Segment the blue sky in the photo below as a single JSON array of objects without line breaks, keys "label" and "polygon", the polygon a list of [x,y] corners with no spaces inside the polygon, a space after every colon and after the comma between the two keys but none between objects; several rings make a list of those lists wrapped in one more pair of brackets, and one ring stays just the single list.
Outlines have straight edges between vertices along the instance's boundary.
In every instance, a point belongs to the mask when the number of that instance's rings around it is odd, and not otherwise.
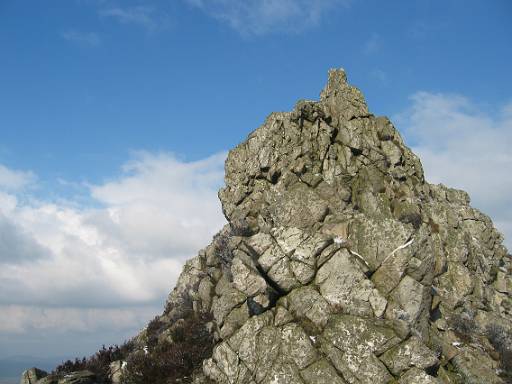
[{"label": "blue sky", "polygon": [[[288,110],[298,98],[316,98],[329,68],[341,66],[347,70],[351,81],[363,90],[371,108],[377,114],[392,114],[406,107],[409,95],[420,89],[435,92],[448,91],[465,95],[488,107],[510,97],[512,78],[509,74],[512,4],[507,1],[397,1],[384,5],[379,1],[316,1],[321,9],[317,22],[303,21],[307,9],[275,21],[244,20],[242,27],[232,28],[229,21],[216,20],[215,14],[235,1],[204,1],[211,4],[203,10],[191,1],[48,1],[44,2],[3,0],[0,6],[0,39],[2,70],[0,74],[0,94],[2,138],[0,160],[9,166],[32,170],[46,179],[60,177],[68,179],[101,180],[116,171],[133,149],[172,151],[192,160],[233,146],[245,135],[260,124],[265,115],[274,110]],[[251,24],[263,23],[262,32],[252,32]],[[123,18],[112,9],[132,13],[132,18]],[[286,1],[307,8],[308,1]]]},{"label": "blue sky", "polygon": [[222,181],[222,164],[226,151],[246,137],[272,111],[290,110],[299,98],[316,99],[325,81],[328,68],[345,67],[350,81],[362,90],[374,115],[389,115],[422,159],[429,180],[469,190],[475,205],[490,214],[506,237],[512,235],[512,202],[509,196],[512,135],[512,22],[512,2],[489,1],[253,0],[171,0],[161,1],[57,0],[46,1],[4,0],[0,2],[0,225],[0,311],[9,316],[0,316],[0,358],[11,354],[56,355],[91,353],[101,343],[120,342],[159,312],[184,260],[194,255],[224,223],[215,194]]}]

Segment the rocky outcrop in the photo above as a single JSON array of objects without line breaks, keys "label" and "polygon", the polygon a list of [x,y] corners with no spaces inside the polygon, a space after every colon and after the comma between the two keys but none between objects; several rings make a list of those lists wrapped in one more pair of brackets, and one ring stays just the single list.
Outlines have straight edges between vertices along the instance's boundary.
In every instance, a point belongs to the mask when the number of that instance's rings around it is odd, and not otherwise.
[{"label": "rocky outcrop", "polygon": [[[228,224],[198,256],[187,262],[159,321],[170,329],[189,311],[211,314],[213,319],[208,325],[216,340],[213,352],[193,378],[196,383],[242,384],[343,383],[357,384],[412,383],[506,383],[512,373],[511,343],[512,327],[512,261],[502,243],[502,238],[486,215],[471,207],[466,192],[426,182],[420,160],[406,147],[399,133],[387,118],[372,116],[360,91],[348,84],[344,70],[332,70],[319,101],[299,101],[292,112],[274,113],[240,145],[228,153],[224,188],[218,192]],[[148,342],[148,330],[136,337],[136,349],[143,350]],[[162,329],[157,340],[167,339],[166,329]]]},{"label": "rocky outcrop", "polygon": [[34,384],[38,382],[38,380],[42,379],[47,376],[48,376],[48,373],[44,371],[34,367],[23,372],[21,376],[20,384]]},{"label": "rocky outcrop", "polygon": [[78,371],[62,376],[54,375],[50,375],[46,372],[36,368],[32,368],[22,373],[20,384],[97,384],[95,375],[91,372],[86,370],[84,371]]},{"label": "rocky outcrop", "polygon": [[511,260],[489,218],[470,206],[466,192],[426,183],[420,161],[405,145],[400,135],[387,118],[372,116],[361,93],[348,84],[344,70],[332,70],[319,101],[299,101],[292,112],[271,114],[262,125],[229,154],[226,164],[226,185],[219,194],[229,224],[199,256],[188,263],[169,301],[168,319],[179,317],[180,301],[187,295],[196,311],[212,311],[214,318],[212,325],[217,341],[212,357],[204,362],[203,375],[218,383],[502,383],[508,369],[500,358],[509,347],[492,345],[490,328],[508,338],[512,331]]},{"label": "rocky outcrop", "polygon": [[125,362],[119,360],[113,362],[109,364],[109,368],[110,378],[112,382],[112,384],[121,384],[122,382],[122,378]]}]

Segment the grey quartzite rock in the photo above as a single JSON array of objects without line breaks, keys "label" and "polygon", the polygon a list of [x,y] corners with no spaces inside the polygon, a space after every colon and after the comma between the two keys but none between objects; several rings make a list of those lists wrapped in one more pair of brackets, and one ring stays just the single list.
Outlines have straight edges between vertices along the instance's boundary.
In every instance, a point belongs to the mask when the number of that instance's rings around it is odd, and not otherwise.
[{"label": "grey quartzite rock", "polygon": [[498,346],[487,330],[498,325],[503,332],[512,334],[512,264],[499,234],[488,217],[469,205],[469,197],[465,192],[426,183],[420,161],[405,145],[400,135],[387,118],[372,116],[360,91],[348,84],[344,70],[332,70],[319,101],[299,101],[292,112],[273,113],[245,141],[230,152],[226,161],[226,186],[218,193],[229,224],[197,258],[188,264],[168,302],[179,303],[184,291],[196,292],[197,307],[212,312],[215,319],[213,326],[217,341],[212,358],[204,362],[204,374],[217,383],[432,383],[505,383],[506,377]]},{"label": "grey quartzite rock", "polygon": [[34,384],[38,382],[38,380],[42,379],[47,376],[48,376],[48,373],[44,371],[34,367],[23,372],[21,376],[20,384]]}]

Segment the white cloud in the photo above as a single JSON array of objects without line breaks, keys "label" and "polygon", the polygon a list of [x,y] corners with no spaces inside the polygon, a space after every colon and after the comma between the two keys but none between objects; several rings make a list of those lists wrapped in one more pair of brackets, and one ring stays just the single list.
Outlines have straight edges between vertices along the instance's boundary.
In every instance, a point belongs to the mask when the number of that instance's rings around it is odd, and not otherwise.
[{"label": "white cloud", "polygon": [[351,0],[248,0],[244,1],[232,0],[186,0],[189,4],[202,10],[216,19],[227,24],[234,29],[245,35],[261,35],[274,32],[300,32],[310,27],[317,25],[326,14],[337,7],[346,7]]},{"label": "white cloud", "polygon": [[66,40],[72,42],[82,45],[97,46],[101,44],[101,40],[98,34],[93,32],[82,32],[74,30],[70,30],[62,33],[62,37]]},{"label": "white cloud", "polygon": [[78,202],[58,203],[32,199],[18,199],[15,192],[0,189],[0,290],[0,333],[28,333],[43,329],[57,332],[59,328],[70,327],[80,331],[109,323],[111,327],[117,327],[118,318],[128,319],[127,327],[140,324],[141,319],[148,319],[148,306],[161,309],[165,298],[175,282],[184,261],[198,253],[225,222],[217,196],[217,191],[222,182],[225,154],[221,153],[199,161],[183,162],[168,154],[139,153],[124,167],[120,176],[102,184],[89,186],[88,191],[100,208],[82,207]]},{"label": "white cloud", "polygon": [[155,12],[155,8],[148,6],[136,6],[134,7],[130,7],[122,8],[120,7],[106,8],[99,11],[99,15],[102,17],[107,17],[112,18],[123,24],[133,24],[141,26],[145,28],[149,31],[154,31],[165,24],[163,19],[157,19],[157,12]]},{"label": "white cloud", "polygon": [[18,190],[24,188],[35,181],[35,177],[33,173],[29,172],[16,170],[12,170],[0,164],[0,189],[14,190]]},{"label": "white cloud", "polygon": [[442,183],[448,186],[466,190],[470,195],[473,205],[491,217],[498,228],[505,236],[505,241],[510,249],[512,242],[512,179],[510,175],[512,164],[512,103],[506,105],[498,111],[493,113],[485,112],[468,99],[460,95],[439,94],[419,92],[411,96],[412,106],[396,118],[416,154],[420,157],[428,180],[435,183]]}]

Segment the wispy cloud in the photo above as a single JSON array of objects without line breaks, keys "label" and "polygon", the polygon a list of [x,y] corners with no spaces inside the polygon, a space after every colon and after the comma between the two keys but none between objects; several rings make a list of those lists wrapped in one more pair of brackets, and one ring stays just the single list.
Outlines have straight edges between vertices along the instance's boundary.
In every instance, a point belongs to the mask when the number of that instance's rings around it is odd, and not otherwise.
[{"label": "wispy cloud", "polygon": [[137,6],[133,7],[124,7],[126,8],[118,7],[100,9],[99,14],[101,17],[114,19],[123,24],[132,24],[140,26],[151,32],[153,32],[165,25],[164,19],[157,17],[157,13],[154,7],[148,6]]},{"label": "wispy cloud", "polygon": [[415,40],[423,40],[434,34],[437,35],[441,34],[443,30],[447,28],[450,25],[445,22],[429,20],[415,20],[411,22],[409,27],[404,31],[406,35]]},{"label": "wispy cloud", "polygon": [[510,151],[512,144],[512,103],[505,104],[499,111],[490,113],[482,110],[469,99],[461,95],[419,92],[411,97],[412,104],[408,109],[395,118],[404,132],[413,149],[420,156],[428,180],[435,183],[443,183],[452,187],[463,189],[469,192],[473,205],[491,216],[495,224],[505,235],[505,243],[512,249],[512,179],[509,174],[512,167],[512,155]]},{"label": "wispy cloud", "polygon": [[244,35],[263,35],[268,33],[279,32],[297,33],[316,25],[332,10],[338,7],[345,7],[350,4],[350,0],[248,0],[244,1],[232,0],[186,0],[189,4],[200,9],[209,15],[222,22],[226,23],[232,28]]},{"label": "wispy cloud", "polygon": [[105,318],[114,327],[117,323],[116,319],[132,314],[128,325],[140,325],[140,319],[148,319],[148,307],[160,310],[166,296],[180,272],[183,262],[194,255],[209,242],[212,236],[225,222],[216,193],[222,182],[224,152],[195,162],[183,162],[168,154],[138,153],[124,166],[120,175],[108,182],[89,186],[87,190],[92,200],[103,208],[84,206],[78,202],[62,203],[39,200],[18,199],[17,192],[0,188],[0,312],[7,315],[0,320],[0,333],[19,333],[32,337],[33,329],[43,329],[47,332],[56,332],[65,324],[77,331],[92,330]]},{"label": "wispy cloud", "polygon": [[68,41],[76,43],[82,45],[93,46],[97,46],[101,44],[101,40],[98,34],[93,32],[81,32],[74,30],[69,30],[62,33],[62,38]]},{"label": "wispy cloud", "polygon": [[380,51],[380,50],[382,46],[382,41],[380,35],[374,33],[367,39],[363,46],[363,52],[368,55],[374,54]]},{"label": "wispy cloud", "polygon": [[376,80],[380,82],[383,85],[389,85],[390,81],[389,77],[387,73],[381,69],[376,68],[376,69],[371,70],[369,74],[371,78]]}]

